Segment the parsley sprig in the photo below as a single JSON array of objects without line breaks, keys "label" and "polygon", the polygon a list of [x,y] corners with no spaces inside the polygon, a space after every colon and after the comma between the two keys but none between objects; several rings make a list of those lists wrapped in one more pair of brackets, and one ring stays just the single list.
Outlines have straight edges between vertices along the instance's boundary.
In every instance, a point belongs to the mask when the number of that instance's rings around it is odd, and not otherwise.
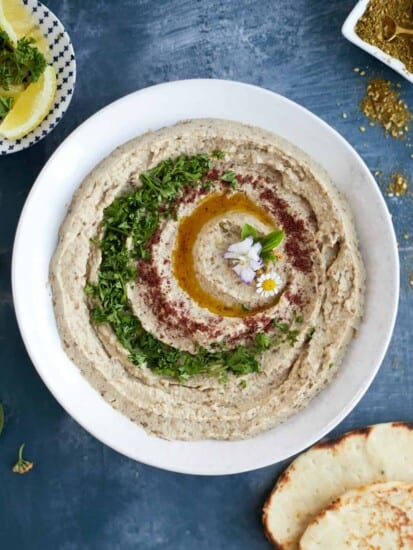
[{"label": "parsley sprig", "polygon": [[[13,86],[22,84],[27,85],[38,80],[46,68],[47,63],[45,57],[34,44],[36,40],[24,37],[19,40],[14,48],[6,32],[0,29],[0,88],[7,92]],[[0,120],[5,117],[12,108],[14,103],[14,99],[5,95],[0,95]]]},{"label": "parsley sprig", "polygon": [[0,86],[7,91],[13,85],[25,84],[37,81],[45,69],[47,64],[44,56],[34,44],[36,40],[24,37],[18,40],[16,47],[13,47],[6,32],[0,29]]},{"label": "parsley sprig", "polygon": [[11,109],[13,105],[13,98],[9,97],[5,97],[0,95],[0,119],[5,117]]}]

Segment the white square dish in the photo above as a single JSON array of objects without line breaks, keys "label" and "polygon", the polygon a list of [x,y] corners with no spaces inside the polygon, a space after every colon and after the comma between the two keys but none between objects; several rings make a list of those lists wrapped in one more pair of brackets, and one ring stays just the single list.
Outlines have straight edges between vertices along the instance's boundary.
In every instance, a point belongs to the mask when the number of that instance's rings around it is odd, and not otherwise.
[{"label": "white square dish", "polygon": [[407,70],[406,66],[399,60],[394,57],[389,55],[379,48],[368,43],[363,40],[356,34],[355,29],[357,22],[363,14],[368,6],[369,0],[359,0],[345,21],[342,27],[342,33],[345,38],[354,44],[372,55],[394,70],[409,81],[413,83],[413,74]]}]

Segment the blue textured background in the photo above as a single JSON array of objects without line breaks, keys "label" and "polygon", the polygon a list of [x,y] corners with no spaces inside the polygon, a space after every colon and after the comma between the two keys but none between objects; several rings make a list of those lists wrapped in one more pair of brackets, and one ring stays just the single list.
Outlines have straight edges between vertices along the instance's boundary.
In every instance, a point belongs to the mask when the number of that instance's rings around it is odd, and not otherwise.
[{"label": "blue textured background", "polygon": [[[367,70],[368,76],[383,75],[401,83],[404,96],[413,109],[413,90],[410,84],[341,38],[340,27],[356,0],[225,0],[48,0],[47,5],[57,14],[71,35],[77,56],[78,70],[77,86],[72,103],[61,124],[43,141],[29,150],[0,159],[0,401],[5,405],[6,427],[0,439],[0,546],[1,550],[52,549],[66,550],[165,549],[265,549],[270,547],[261,530],[259,509],[284,464],[279,464],[251,473],[226,477],[193,477],[160,471],[134,462],[114,452],[90,436],[65,413],[45,387],[26,354],[14,317],[10,284],[10,268],[13,239],[20,211],[36,176],[53,151],[76,126],[106,104],[130,92],[160,82],[191,77],[216,77],[245,81],[272,89],[306,106],[338,130],[358,150],[373,171],[382,171],[385,176],[398,169],[412,175],[413,161],[409,144],[386,138],[378,128],[370,128],[358,108],[366,80],[352,70],[357,66]],[[381,371],[362,402],[335,432],[370,423],[392,420],[413,420],[413,373],[412,369],[413,289],[409,282],[413,275],[413,201],[411,196],[385,198],[393,216],[400,247],[401,267],[401,298],[396,330]],[[18,447],[24,440],[27,457],[35,461],[35,469],[23,477],[10,472]],[[380,239],[380,226],[371,229]],[[360,124],[367,127],[365,134],[359,131]]]}]

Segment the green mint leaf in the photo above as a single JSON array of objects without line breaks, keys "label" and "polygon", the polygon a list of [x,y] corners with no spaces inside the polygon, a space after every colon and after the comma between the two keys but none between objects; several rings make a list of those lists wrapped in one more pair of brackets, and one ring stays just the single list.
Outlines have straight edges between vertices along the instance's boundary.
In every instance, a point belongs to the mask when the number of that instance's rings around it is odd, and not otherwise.
[{"label": "green mint leaf", "polygon": [[276,262],[277,260],[276,256],[270,251],[265,251],[260,253],[260,256],[264,263],[272,262]]},{"label": "green mint leaf", "polygon": [[285,234],[284,230],[275,230],[269,234],[261,240],[262,252],[270,251],[279,246],[284,238]]},{"label": "green mint leaf", "polygon": [[248,305],[244,304],[241,304],[241,309],[244,311],[250,311],[251,309]]},{"label": "green mint leaf", "polygon": [[258,235],[256,229],[252,226],[249,224],[244,224],[241,230],[241,240],[243,240],[250,236],[252,237],[255,242],[258,238]]}]

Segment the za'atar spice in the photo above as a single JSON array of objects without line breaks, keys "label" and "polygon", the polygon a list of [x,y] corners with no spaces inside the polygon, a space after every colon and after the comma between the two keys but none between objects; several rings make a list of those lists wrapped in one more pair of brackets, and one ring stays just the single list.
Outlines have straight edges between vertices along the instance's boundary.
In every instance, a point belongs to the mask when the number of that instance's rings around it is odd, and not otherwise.
[{"label": "za'atar spice", "polygon": [[358,21],[355,28],[355,32],[361,39],[370,44],[379,48],[383,51],[391,56],[400,60],[409,72],[413,72],[413,42],[412,38],[405,35],[398,35],[394,40],[390,41],[385,39],[386,33],[386,24],[384,20],[384,16],[389,16],[400,26],[407,28],[413,28],[413,0],[370,0],[368,5],[364,13]]},{"label": "za'atar spice", "polygon": [[373,122],[379,122],[388,134],[395,138],[403,138],[409,130],[412,115],[407,105],[400,96],[399,92],[391,82],[378,78],[372,78],[367,83],[366,90],[366,94],[361,103],[361,111]]},{"label": "za'atar spice", "polygon": [[399,197],[404,195],[408,190],[409,183],[408,179],[405,175],[398,173],[393,173],[391,177],[391,182],[388,187],[388,196],[394,196]]}]

